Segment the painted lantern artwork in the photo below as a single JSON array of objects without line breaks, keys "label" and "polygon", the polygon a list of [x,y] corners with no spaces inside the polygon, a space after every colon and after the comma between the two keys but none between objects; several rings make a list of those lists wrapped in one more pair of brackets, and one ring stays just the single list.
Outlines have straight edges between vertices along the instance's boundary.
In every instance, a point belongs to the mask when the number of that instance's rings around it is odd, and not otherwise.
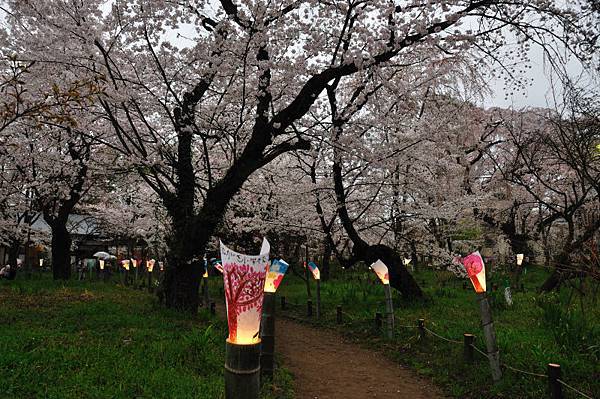
[{"label": "painted lantern artwork", "polygon": [[517,254],[516,257],[516,264],[519,266],[521,266],[523,262],[524,258],[524,254]]},{"label": "painted lantern artwork", "polygon": [[310,261],[309,263],[308,261],[308,266],[313,275],[314,279],[316,280],[320,280],[320,272],[316,264],[312,261]]},{"label": "painted lantern artwork", "polygon": [[254,344],[259,342],[259,332],[264,292],[264,287],[269,261],[270,244],[265,238],[259,255],[255,256],[240,254],[228,248],[221,241],[221,257],[223,264],[223,272],[229,331],[229,342],[237,344]]},{"label": "painted lantern artwork", "polygon": [[471,281],[477,293],[484,293],[486,289],[485,266],[482,258],[479,252],[477,251],[473,253],[462,259],[462,262],[466,270],[467,274]]},{"label": "painted lantern artwork", "polygon": [[289,264],[284,261],[280,259],[281,260],[274,260],[268,269],[265,283],[265,287],[264,291],[272,293],[276,292],[289,266]]},{"label": "painted lantern artwork", "polygon": [[389,284],[389,274],[387,266],[380,260],[378,260],[370,266],[371,268],[377,275],[384,285],[385,284]]},{"label": "painted lantern artwork", "polygon": [[124,269],[128,271],[130,270],[130,260],[122,260],[121,263]]},{"label": "painted lantern artwork", "polygon": [[155,260],[153,259],[149,260],[147,260],[146,265],[148,272],[152,273],[154,268],[155,262]]}]

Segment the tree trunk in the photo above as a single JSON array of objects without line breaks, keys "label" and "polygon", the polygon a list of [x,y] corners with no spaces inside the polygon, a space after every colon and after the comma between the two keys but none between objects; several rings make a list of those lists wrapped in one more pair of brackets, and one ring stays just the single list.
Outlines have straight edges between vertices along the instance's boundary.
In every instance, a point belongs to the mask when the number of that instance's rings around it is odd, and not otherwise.
[{"label": "tree trunk", "polygon": [[332,249],[328,239],[324,239],[324,253],[322,258],[321,267],[321,277],[324,281],[328,281],[330,276],[330,262],[332,253]]},{"label": "tree trunk", "polygon": [[16,271],[19,252],[21,244],[18,240],[11,240],[10,246],[8,252],[8,264],[15,268]]},{"label": "tree trunk", "polygon": [[56,280],[68,280],[71,275],[70,253],[71,243],[71,236],[67,229],[65,220],[64,222],[58,221],[51,223],[52,239],[51,243],[52,257],[52,262],[53,278]]},{"label": "tree trunk", "polygon": [[192,313],[193,314],[197,312],[199,304],[199,287],[201,276],[200,270],[202,265],[200,261],[188,263],[171,258],[169,260],[168,267],[165,272],[165,302],[166,306],[180,311]]}]

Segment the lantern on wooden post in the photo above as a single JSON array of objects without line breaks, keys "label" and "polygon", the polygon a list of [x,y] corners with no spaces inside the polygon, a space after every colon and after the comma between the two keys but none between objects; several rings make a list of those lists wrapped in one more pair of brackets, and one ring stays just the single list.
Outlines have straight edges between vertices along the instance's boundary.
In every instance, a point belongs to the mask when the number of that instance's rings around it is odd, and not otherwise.
[{"label": "lantern on wooden post", "polygon": [[121,261],[122,266],[125,272],[124,271],[123,278],[123,282],[126,286],[127,285],[129,280],[130,260],[128,259],[126,259]]},{"label": "lantern on wooden post", "polygon": [[39,262],[40,269],[43,268],[44,260],[45,259],[41,258],[40,257]]},{"label": "lantern on wooden post", "polygon": [[146,261],[146,266],[148,277],[148,291],[151,292],[153,291],[152,283],[153,279],[153,274],[154,268],[156,261],[153,259],[151,259]]},{"label": "lantern on wooden post", "polygon": [[317,318],[320,318],[321,313],[321,309],[320,286],[320,271],[318,267],[314,262],[310,261],[309,263],[308,261],[308,267],[310,270],[316,282],[316,314]]},{"label": "lantern on wooden post", "polygon": [[480,307],[480,312],[483,330],[486,343],[487,353],[492,373],[493,380],[496,382],[500,380],[502,375],[499,358],[499,351],[497,346],[494,326],[489,301],[486,292],[486,283],[485,266],[482,258],[479,252],[477,251],[462,259],[462,262],[477,294]]},{"label": "lantern on wooden post", "polygon": [[261,353],[260,358],[261,374],[269,378],[273,379],[274,361],[275,331],[275,325],[276,291],[280,284],[289,266],[289,264],[284,261],[280,259],[272,262],[268,269],[265,282],[263,308],[261,324]]},{"label": "lantern on wooden post", "polygon": [[268,266],[270,245],[264,238],[260,254],[256,256],[243,255],[229,249],[221,241],[221,258],[223,262],[225,294],[226,299],[229,334],[226,345],[225,382],[226,399],[258,399],[260,388],[260,343],[259,332],[264,293],[265,280]]},{"label": "lantern on wooden post", "polygon": [[414,266],[415,265],[411,264],[412,259],[410,258],[405,258],[404,257],[403,262],[404,265],[407,269],[409,264],[410,264],[411,270],[411,272],[414,272]]},{"label": "lantern on wooden post", "polygon": [[394,319],[394,315],[392,299],[391,290],[389,283],[389,272],[387,266],[380,260],[375,261],[370,267],[377,275],[381,281],[383,283],[386,301],[386,306],[387,326],[386,335],[388,339],[393,338],[394,326],[395,322]]},{"label": "lantern on wooden post", "polygon": [[516,262],[517,266],[522,266],[522,265],[524,258],[524,254],[517,254],[516,257]]},{"label": "lantern on wooden post", "polygon": [[131,262],[131,264],[135,271],[134,278],[134,286],[137,287],[138,279],[138,267],[137,269],[138,264],[137,259],[133,259],[132,257]]},{"label": "lantern on wooden post", "polygon": [[204,303],[206,307],[209,307],[210,303],[209,294],[209,288],[208,284],[209,280],[208,265],[206,258],[204,258],[204,272],[202,278],[202,287],[203,297]]}]

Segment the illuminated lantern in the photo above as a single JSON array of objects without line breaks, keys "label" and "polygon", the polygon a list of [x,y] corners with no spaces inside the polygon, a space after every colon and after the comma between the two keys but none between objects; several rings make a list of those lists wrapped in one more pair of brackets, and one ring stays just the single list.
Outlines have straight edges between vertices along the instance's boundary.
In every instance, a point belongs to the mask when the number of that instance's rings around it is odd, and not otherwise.
[{"label": "illuminated lantern", "polygon": [[309,263],[308,261],[308,266],[313,275],[314,279],[316,280],[320,280],[320,272],[317,266],[314,262],[310,261]]},{"label": "illuminated lantern", "polygon": [[155,262],[155,260],[153,259],[146,261],[146,265],[148,272],[152,273],[154,268]]},{"label": "illuminated lantern", "polygon": [[134,268],[137,268],[137,261],[136,259],[132,259],[132,264]]},{"label": "illuminated lantern", "polygon": [[266,278],[264,292],[275,293],[281,282],[289,266],[289,264],[282,260],[275,260],[268,268],[267,274]]},{"label": "illuminated lantern", "polygon": [[259,255],[255,256],[240,254],[229,249],[221,242],[221,258],[223,262],[223,272],[229,331],[229,336],[226,342],[225,379],[225,399],[258,399],[260,391],[260,362],[261,342],[259,335],[264,294],[264,286],[269,260],[270,245],[265,238]]},{"label": "illuminated lantern", "polygon": [[127,260],[123,260],[121,261],[123,268],[127,271],[131,270],[130,269],[130,260],[126,259]]},{"label": "illuminated lantern", "polygon": [[477,251],[473,253],[462,259],[463,264],[476,292],[478,293],[482,293],[486,292],[486,288],[485,267],[484,262],[479,252]]},{"label": "illuminated lantern", "polygon": [[258,337],[262,307],[265,280],[268,266],[270,246],[268,241],[264,239],[260,254],[256,256],[244,255],[231,250],[221,242],[221,258],[223,262],[225,291],[229,331],[229,342],[242,345],[253,344],[260,342]]},{"label": "illuminated lantern", "polygon": [[164,271],[164,264],[161,260],[159,263],[159,267],[161,272]]},{"label": "illuminated lantern", "polygon": [[521,266],[523,262],[524,258],[524,254],[517,254],[516,257],[516,264],[519,266]]},{"label": "illuminated lantern", "polygon": [[105,261],[101,259],[100,258],[99,263],[100,270],[104,270],[105,265]]},{"label": "illuminated lantern", "polygon": [[203,276],[201,277],[205,278],[208,278],[209,276],[207,268],[203,269],[205,270]]},{"label": "illuminated lantern", "polygon": [[389,272],[388,267],[379,259],[370,266],[370,267],[377,275],[384,285],[384,291],[386,299],[386,310],[387,326],[386,335],[388,339],[393,338],[394,324],[395,324],[392,298],[391,291],[389,283]]},{"label": "illuminated lantern", "polygon": [[43,267],[44,259],[39,259],[39,266],[42,267]]},{"label": "illuminated lantern", "polygon": [[377,260],[376,262],[372,264],[370,268],[374,271],[382,282],[384,284],[388,284],[389,286],[389,275],[387,266],[380,260]]}]

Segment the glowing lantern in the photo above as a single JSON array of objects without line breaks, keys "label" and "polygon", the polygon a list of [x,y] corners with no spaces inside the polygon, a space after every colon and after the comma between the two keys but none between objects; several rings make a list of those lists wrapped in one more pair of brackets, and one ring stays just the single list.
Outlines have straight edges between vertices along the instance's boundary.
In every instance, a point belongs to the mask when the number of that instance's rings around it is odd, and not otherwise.
[{"label": "glowing lantern", "polygon": [[130,269],[130,260],[126,259],[127,260],[123,260],[121,261],[123,268],[127,271],[131,270]]},{"label": "glowing lantern", "polygon": [[389,275],[387,266],[380,260],[378,260],[370,266],[371,268],[377,275],[384,285],[385,284],[389,284]]},{"label": "glowing lantern", "polygon": [[409,258],[405,258],[403,259],[403,263],[406,267],[410,262],[411,264],[411,260],[413,259]]},{"label": "glowing lantern", "polygon": [[309,263],[308,261],[308,266],[313,275],[314,279],[316,280],[320,280],[320,272],[317,266],[314,262],[310,261]]},{"label": "glowing lantern", "polygon": [[99,263],[100,270],[104,270],[105,266],[105,261],[101,259],[100,258]]},{"label": "glowing lantern", "polygon": [[148,272],[152,273],[154,268],[155,262],[155,260],[153,259],[149,260],[147,260],[146,265]]},{"label": "glowing lantern", "polygon": [[160,271],[164,271],[164,263],[161,261],[160,260],[159,265]]},{"label": "glowing lantern", "polygon": [[462,259],[463,264],[476,292],[479,293],[484,293],[486,289],[485,266],[482,258],[479,252],[477,251],[473,253]]},{"label": "glowing lantern", "polygon": [[202,277],[204,278],[208,278],[209,277],[208,273],[208,269],[206,268],[204,269],[205,271]]},{"label": "glowing lantern", "polygon": [[281,282],[289,266],[289,264],[282,260],[275,260],[268,268],[265,284],[265,292],[275,293]]},{"label": "glowing lantern", "polygon": [[43,267],[44,259],[39,259],[39,266],[42,267]]},{"label": "glowing lantern", "polygon": [[137,268],[137,261],[136,259],[132,259],[132,264],[134,268]]},{"label": "glowing lantern", "polygon": [[516,257],[516,264],[519,266],[521,266],[523,262],[524,258],[524,254],[517,254]]},{"label": "glowing lantern", "polygon": [[270,246],[265,238],[259,255],[255,256],[240,254],[228,248],[221,242],[221,258],[223,262],[225,292],[227,309],[229,332],[228,342],[240,345],[250,345],[259,343],[261,339],[258,338],[263,301],[265,280],[268,266]]}]

